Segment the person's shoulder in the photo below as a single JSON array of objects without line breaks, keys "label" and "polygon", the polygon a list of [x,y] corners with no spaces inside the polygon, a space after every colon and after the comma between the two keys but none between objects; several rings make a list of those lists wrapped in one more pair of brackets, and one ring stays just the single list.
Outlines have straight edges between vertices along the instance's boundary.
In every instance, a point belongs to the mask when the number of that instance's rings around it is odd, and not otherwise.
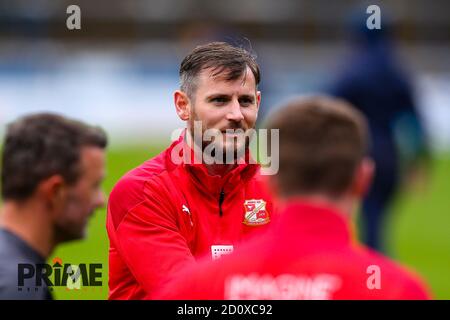
[{"label": "person's shoulder", "polygon": [[150,166],[154,159],[147,160],[147,161],[135,168],[129,171],[119,179],[112,189],[112,195],[117,196],[123,195],[123,192],[130,189],[142,189],[142,184],[156,174],[158,174],[158,170],[152,169]]},{"label": "person's shoulder", "polygon": [[0,228],[0,300],[8,299],[40,299],[40,295],[35,292],[35,290],[26,290],[28,289],[19,287],[18,278],[18,272],[20,264],[33,264],[36,262],[24,253],[23,248],[21,249],[14,237],[6,231]]},{"label": "person's shoulder", "polygon": [[111,191],[108,202],[108,213],[112,215],[115,222],[120,221],[122,216],[131,209],[146,199],[144,189],[146,185],[167,170],[167,166],[166,159],[167,149],[158,155],[146,161],[137,167],[128,172],[120,178]]},{"label": "person's shoulder", "polygon": [[17,257],[12,247],[0,239],[0,287],[5,283],[9,283],[14,280],[18,281],[17,280],[17,268],[18,266]]},{"label": "person's shoulder", "polygon": [[412,299],[416,300],[431,299],[431,293],[425,282],[418,273],[406,266],[392,259],[370,249],[366,250],[373,264],[379,266],[382,278],[384,283],[389,284],[390,288],[389,293],[389,299]]},{"label": "person's shoulder", "polygon": [[119,193],[125,189],[141,187],[141,184],[155,176],[167,170],[166,161],[166,156],[167,150],[165,150],[153,158],[146,161],[140,165],[134,168],[121,177],[113,189],[113,193],[116,189],[120,189],[115,193]]},{"label": "person's shoulder", "polygon": [[23,249],[23,245],[18,237],[11,232],[6,230],[7,229],[0,228],[0,273],[4,273],[11,270],[15,270],[13,267],[17,268],[17,262],[23,260],[27,260],[27,258],[24,254]]},{"label": "person's shoulder", "polygon": [[[17,299],[18,293],[18,274],[17,276],[18,265],[16,259],[11,259],[15,257],[12,257],[9,250],[0,253],[0,299]],[[5,246],[0,244],[0,248],[1,250],[5,249]]]},{"label": "person's shoulder", "polygon": [[181,141],[181,139],[173,142],[170,146],[154,157],[146,161],[145,162],[129,171],[121,177],[115,185],[109,198],[114,200],[117,196],[120,200],[118,201],[123,201],[122,197],[133,196],[133,191],[137,191],[141,196],[145,184],[153,180],[157,177],[162,175],[163,173],[174,170],[178,166],[171,159],[171,152]]}]

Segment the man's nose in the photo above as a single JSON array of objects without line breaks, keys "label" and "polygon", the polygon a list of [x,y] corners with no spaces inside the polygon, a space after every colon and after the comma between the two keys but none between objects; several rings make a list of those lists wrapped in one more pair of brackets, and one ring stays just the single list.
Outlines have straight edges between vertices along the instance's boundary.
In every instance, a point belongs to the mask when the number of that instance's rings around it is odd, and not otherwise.
[{"label": "man's nose", "polygon": [[238,122],[242,121],[244,118],[243,114],[242,113],[240,104],[238,100],[236,99],[237,100],[233,100],[231,104],[230,102],[229,109],[227,115],[227,120]]}]

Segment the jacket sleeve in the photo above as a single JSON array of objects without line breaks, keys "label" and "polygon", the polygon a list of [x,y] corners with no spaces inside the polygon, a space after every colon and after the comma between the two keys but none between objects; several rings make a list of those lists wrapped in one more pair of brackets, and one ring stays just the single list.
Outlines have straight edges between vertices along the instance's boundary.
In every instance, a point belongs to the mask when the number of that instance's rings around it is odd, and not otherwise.
[{"label": "jacket sleeve", "polygon": [[171,200],[164,188],[156,185],[146,184],[145,189],[145,196],[141,202],[127,211],[116,228],[115,235],[115,244],[120,255],[135,278],[146,292],[149,297],[161,284],[170,279],[171,275],[196,261],[189,248],[187,240],[183,235],[180,224],[177,220],[177,213]]}]

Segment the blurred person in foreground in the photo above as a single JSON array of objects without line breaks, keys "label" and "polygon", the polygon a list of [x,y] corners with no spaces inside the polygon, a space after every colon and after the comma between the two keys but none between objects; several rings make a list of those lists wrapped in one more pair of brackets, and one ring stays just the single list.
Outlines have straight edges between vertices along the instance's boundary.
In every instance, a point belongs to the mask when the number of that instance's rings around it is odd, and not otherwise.
[{"label": "blurred person in foreground", "polygon": [[373,183],[364,201],[362,209],[362,218],[363,235],[365,243],[375,249],[384,252],[383,234],[385,218],[402,178],[408,179],[414,182],[413,177],[419,182],[424,178],[423,174],[429,159],[429,153],[424,129],[415,102],[412,88],[406,73],[402,69],[400,62],[395,58],[390,34],[391,28],[387,19],[383,20],[381,28],[371,30],[366,27],[366,21],[358,16],[353,19],[350,33],[353,50],[351,56],[343,69],[329,88],[329,94],[346,100],[356,107],[367,117],[372,138],[372,144],[370,148],[370,155],[374,160],[377,168]]},{"label": "blurred person in foreground", "polygon": [[107,143],[107,137],[101,129],[54,114],[43,113],[25,116],[9,124],[3,145],[1,175],[1,191],[3,204],[0,214],[0,299],[51,299],[52,296],[44,281],[41,287],[36,287],[35,278],[25,279],[25,289],[19,290],[18,282],[18,265],[25,263],[35,265],[44,264],[57,245],[63,242],[84,238],[88,219],[93,214],[95,209],[104,205],[104,197],[101,186],[105,171],[105,150]]},{"label": "blurred person in foreground", "polygon": [[220,263],[205,261],[200,262],[195,266],[184,270],[156,296],[162,299],[309,299],[425,299],[429,297],[421,282],[396,263],[354,241],[351,232],[352,215],[369,187],[374,170],[373,162],[366,154],[368,136],[365,119],[358,111],[345,102],[324,97],[312,97],[293,100],[269,118],[268,128],[280,130],[280,167],[278,175],[270,177],[270,183],[276,197],[281,201],[279,219],[266,234],[252,240],[239,248],[232,255],[222,258]]},{"label": "blurred person in foreground", "polygon": [[255,127],[261,96],[258,86],[260,79],[260,72],[254,56],[244,49],[221,42],[213,42],[197,47],[184,58],[180,67],[180,89],[174,92],[174,103],[178,117],[186,123],[186,128],[175,142],[159,155],[147,161],[121,178],[112,191],[108,205],[107,228],[110,241],[109,262],[109,299],[147,299],[177,271],[196,261],[197,256],[207,254],[211,260],[233,251],[235,246],[248,236],[262,231],[270,224],[273,207],[271,198],[264,185],[259,165],[250,161],[249,146],[245,135]]}]

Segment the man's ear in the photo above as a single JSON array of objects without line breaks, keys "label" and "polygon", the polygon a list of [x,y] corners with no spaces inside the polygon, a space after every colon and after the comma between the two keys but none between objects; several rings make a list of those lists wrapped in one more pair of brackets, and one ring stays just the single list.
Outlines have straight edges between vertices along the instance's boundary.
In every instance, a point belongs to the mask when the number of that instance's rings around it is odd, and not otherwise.
[{"label": "man's ear", "polygon": [[375,164],[373,160],[367,157],[360,162],[360,163],[355,172],[355,175],[353,181],[352,190],[352,194],[356,197],[362,199],[368,192],[371,186],[375,172]]},{"label": "man's ear", "polygon": [[174,102],[176,109],[176,111],[178,115],[181,120],[185,121],[189,120],[190,114],[190,110],[191,106],[190,104],[190,100],[186,93],[180,90],[176,90],[174,93]]},{"label": "man's ear", "polygon": [[67,193],[67,186],[64,179],[61,175],[54,175],[39,183],[37,190],[37,194],[46,204],[53,212],[59,212],[63,207],[66,199]]},{"label": "man's ear", "polygon": [[261,91],[257,91],[256,94],[256,102],[257,108],[258,110],[261,102]]}]

